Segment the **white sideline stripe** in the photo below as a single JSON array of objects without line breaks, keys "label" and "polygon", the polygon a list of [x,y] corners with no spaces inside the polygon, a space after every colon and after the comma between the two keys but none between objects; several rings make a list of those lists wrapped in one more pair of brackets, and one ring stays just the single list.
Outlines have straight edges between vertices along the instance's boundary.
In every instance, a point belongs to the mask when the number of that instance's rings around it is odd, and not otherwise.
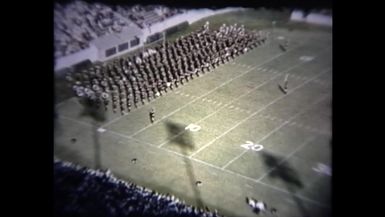
[{"label": "white sideline stripe", "polygon": [[75,97],[72,97],[68,99],[56,104],[55,107],[55,109],[58,109],[63,105],[68,102],[73,101],[74,101]]},{"label": "white sideline stripe", "polygon": [[[221,110],[224,109],[240,98],[245,96],[249,94],[259,88],[278,77],[280,75],[276,75],[265,81],[252,89],[237,97],[232,100],[226,104],[225,104],[215,111],[208,115],[193,124],[197,124],[201,122],[215,114]],[[160,144],[158,147],[161,147],[166,144],[173,139],[180,135],[184,133],[184,131],[181,131],[181,132],[177,134]],[[188,156],[191,157],[192,155]]]},{"label": "white sideline stripe", "polygon": [[[201,96],[200,96],[196,99],[191,101],[183,106],[177,109],[160,119],[155,121],[153,124],[150,124],[133,134],[130,136],[134,136],[138,134],[148,128],[168,117],[179,111],[184,108],[193,103],[197,100],[204,97],[208,95],[227,84],[236,79],[248,73],[257,67],[268,63],[273,61],[275,59],[291,51],[295,50],[295,48],[292,49],[285,53],[280,53],[265,61],[242,73],[231,79],[223,83],[217,87],[211,90],[205,94]],[[296,48],[297,48],[305,44],[304,42],[303,44],[296,46]],[[106,125],[102,126],[105,127],[105,126]]]},{"label": "white sideline stripe", "polygon": [[[215,138],[211,141],[205,145],[200,148],[189,157],[191,157],[198,153],[202,150],[209,145],[213,143],[219,138],[220,138],[247,120],[251,117],[263,110],[267,107],[279,100],[293,92],[295,90],[302,86],[311,81],[312,80],[308,80],[290,91],[289,91],[287,95],[283,95],[274,100],[261,108],[249,116],[244,119],[240,122],[231,128]],[[313,77],[312,79],[314,79],[316,78],[330,69],[328,69],[324,71]],[[290,67],[287,71],[292,70],[290,69],[297,67],[295,66],[300,65],[304,63],[299,63],[294,66]],[[277,75],[272,78],[280,76],[280,74]],[[282,72],[283,73],[286,71]]]},{"label": "white sideline stripe", "polygon": [[[192,160],[201,163],[210,167],[213,168],[235,175],[244,179],[246,179],[252,181],[256,183],[261,184],[272,189],[279,191],[286,194],[294,196],[301,199],[302,200],[315,204],[321,207],[331,208],[327,205],[323,204],[319,202],[305,197],[300,195],[294,194],[286,190],[280,188],[257,180],[247,176],[242,175],[233,171],[225,169],[222,169],[219,167],[206,162],[195,158],[189,158]],[[172,151],[170,150],[170,152],[174,152]],[[161,148],[161,149],[165,150],[162,148]]]},{"label": "white sideline stripe", "polygon": [[288,160],[292,156],[296,153],[302,148],[308,144],[316,138],[316,136],[313,136],[304,141],[301,145],[297,147],[277,164],[277,165],[271,168],[262,175],[261,176],[261,177],[256,180],[259,181],[260,181],[269,174],[275,169],[277,168],[283,163]]},{"label": "white sideline stripe", "polygon": [[[305,109],[299,112],[293,116],[288,119],[287,121],[283,122],[280,126],[276,128],[265,136],[256,142],[257,143],[259,143],[265,139],[273,133],[284,126],[285,125],[289,123],[289,121],[293,119],[304,112],[311,108],[316,104],[323,100],[323,99],[327,97],[328,96],[323,96],[323,97],[310,105]],[[238,159],[249,150],[244,150],[243,152],[231,160],[226,164],[222,167],[224,169],[233,162]],[[291,93],[294,92],[295,89],[297,89],[302,86],[311,81],[312,80],[308,80],[295,88],[289,93],[288,94],[278,98],[279,99],[281,99]],[[253,113],[252,115],[241,121],[240,123],[242,123],[246,120],[253,116]],[[321,72],[315,77],[317,77],[326,72]],[[234,128],[240,125],[240,124],[234,126]],[[259,112],[258,110],[257,112]],[[222,136],[221,134],[220,136]]]},{"label": "white sideline stripe", "polygon": [[[173,154],[184,158],[187,158],[193,161],[200,163],[209,167],[215,169],[229,173],[240,177],[263,185],[274,190],[279,191],[286,194],[294,196],[302,200],[312,203],[321,207],[331,208],[327,205],[323,204],[319,202],[305,197],[300,195],[294,194],[278,187],[270,185],[252,178],[245,176],[229,170],[223,169],[219,167],[201,160],[194,158],[189,158],[188,156],[181,154],[178,152],[163,148],[161,148],[153,144],[148,142],[142,141],[133,137],[122,134],[111,130],[109,130],[105,131],[116,135],[121,137],[131,139],[140,143],[143,143],[147,145]],[[92,125],[87,123],[70,118],[69,117],[61,116],[61,118],[67,119],[80,124],[92,127]]]}]

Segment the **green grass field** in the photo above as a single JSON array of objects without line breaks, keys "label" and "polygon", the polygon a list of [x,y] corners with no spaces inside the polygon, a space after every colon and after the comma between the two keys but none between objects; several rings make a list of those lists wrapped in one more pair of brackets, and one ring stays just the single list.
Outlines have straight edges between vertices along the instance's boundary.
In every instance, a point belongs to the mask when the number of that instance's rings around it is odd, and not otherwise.
[{"label": "green grass field", "polygon": [[[186,84],[123,116],[109,112],[105,113],[106,121],[98,122],[83,114],[83,108],[75,98],[63,99],[56,107],[59,117],[56,124],[54,154],[58,158],[93,168],[110,169],[116,176],[159,191],[163,193],[171,193],[193,205],[201,206],[206,205],[211,209],[218,209],[219,213],[229,216],[256,216],[245,202],[245,197],[253,197],[264,201],[278,210],[277,216],[292,217],[303,216],[322,217],[330,215],[331,176],[316,171],[319,163],[331,166],[331,114],[332,86],[332,31],[302,28],[289,30],[285,28],[277,28],[266,45],[255,49],[229,63],[222,65],[213,71],[191,81]],[[289,50],[283,53],[279,48],[279,35],[290,40]],[[288,94],[283,94],[278,87],[284,80],[288,73]],[[150,124],[148,112],[153,106],[156,110],[156,123]],[[243,22],[235,16],[227,16],[226,22]],[[238,17],[244,16],[244,22],[253,22],[247,15],[238,13]],[[197,180],[202,182],[201,186],[194,185]],[[310,61],[303,61],[304,56],[310,57]],[[136,163],[131,163],[133,158],[137,159]],[[76,138],[76,142],[72,142],[71,138]],[[104,128],[104,132],[97,131]]]}]

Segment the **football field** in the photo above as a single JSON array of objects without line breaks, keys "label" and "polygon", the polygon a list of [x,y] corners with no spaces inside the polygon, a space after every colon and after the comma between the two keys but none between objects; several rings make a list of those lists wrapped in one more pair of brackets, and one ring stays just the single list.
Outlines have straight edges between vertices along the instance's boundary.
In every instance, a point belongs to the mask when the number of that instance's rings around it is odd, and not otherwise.
[{"label": "football field", "polygon": [[[331,211],[331,172],[327,169],[331,167],[332,77],[332,36],[331,32],[298,30],[292,31],[278,28],[273,30],[267,43],[193,80],[124,115],[112,113],[111,109],[103,114],[105,120],[97,121],[88,116],[83,107],[76,98],[71,98],[56,105],[58,116],[55,132],[54,155],[60,159],[93,168],[110,169],[115,176],[158,191],[162,193],[171,193],[190,204],[198,206],[206,206],[228,216],[256,216],[245,201],[245,197],[252,197],[265,202],[278,210],[277,216],[288,217],[297,217],[302,216],[321,217],[328,216]],[[278,45],[288,38],[289,44],[287,51],[282,51]],[[150,124],[149,113],[151,108],[155,109],[155,122]],[[286,95],[278,86],[284,86],[285,77],[288,82]],[[195,185],[198,180],[202,185]]]}]

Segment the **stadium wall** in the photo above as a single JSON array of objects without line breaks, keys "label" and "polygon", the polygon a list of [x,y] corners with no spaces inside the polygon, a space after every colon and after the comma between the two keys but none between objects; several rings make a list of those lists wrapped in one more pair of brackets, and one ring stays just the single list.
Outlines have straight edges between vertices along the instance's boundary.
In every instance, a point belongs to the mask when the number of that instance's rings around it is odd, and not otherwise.
[{"label": "stadium wall", "polygon": [[304,22],[314,24],[329,26],[332,26],[332,16],[327,15],[319,13],[311,13],[306,16],[305,16],[304,12],[299,10],[296,10],[292,12],[290,19],[292,21],[300,22]]},{"label": "stadium wall", "polygon": [[64,68],[69,67],[83,61],[89,60],[93,62],[97,60],[98,60],[98,51],[95,47],[91,46],[90,47],[75,53],[62,57],[59,58],[55,60],[54,68],[55,72],[59,71]]}]

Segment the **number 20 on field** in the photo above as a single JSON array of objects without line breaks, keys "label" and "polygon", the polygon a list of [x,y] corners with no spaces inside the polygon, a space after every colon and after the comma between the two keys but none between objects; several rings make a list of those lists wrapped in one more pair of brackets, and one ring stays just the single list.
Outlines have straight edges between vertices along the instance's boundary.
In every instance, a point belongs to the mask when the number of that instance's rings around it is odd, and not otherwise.
[{"label": "number 20 on field", "polygon": [[263,145],[258,144],[254,144],[254,143],[250,141],[246,141],[246,143],[241,145],[241,147],[246,148],[244,149],[250,150],[250,149],[254,151],[261,151],[263,149]]}]

